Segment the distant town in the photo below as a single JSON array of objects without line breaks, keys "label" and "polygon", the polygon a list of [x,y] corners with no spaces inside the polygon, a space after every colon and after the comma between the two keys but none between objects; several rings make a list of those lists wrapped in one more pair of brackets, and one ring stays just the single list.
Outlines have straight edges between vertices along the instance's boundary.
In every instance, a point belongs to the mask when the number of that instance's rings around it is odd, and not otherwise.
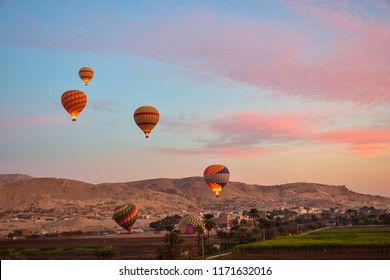
[{"label": "distant town", "polygon": [[[301,234],[307,231],[325,227],[365,225],[390,225],[390,209],[380,209],[370,206],[365,206],[355,209],[341,209],[337,207],[332,207],[324,209],[307,207],[300,205],[289,209],[282,208],[269,211],[261,211],[256,208],[240,211],[217,211],[189,212],[184,210],[180,213],[171,213],[156,214],[139,212],[136,224],[130,233],[135,234],[153,231],[156,232],[163,231],[167,225],[177,225],[181,218],[187,215],[197,215],[201,217],[212,215],[213,225],[213,231],[231,231],[240,228],[260,229],[267,235],[267,239],[280,235],[286,235]],[[129,234],[116,226],[100,228],[97,227],[95,231],[85,230],[82,226],[77,230],[64,231],[52,230],[46,224],[59,221],[68,222],[80,217],[85,220],[98,222],[112,220],[112,207],[105,205],[100,205],[99,212],[94,214],[88,207],[80,208],[68,208],[68,212],[60,213],[49,209],[45,210],[36,208],[26,209],[22,211],[9,210],[0,212],[0,224],[7,225],[8,231],[2,230],[2,238],[18,239],[50,237],[69,235],[91,234],[96,235]],[[35,227],[30,226],[33,220]],[[40,229],[37,225],[42,224]]]}]

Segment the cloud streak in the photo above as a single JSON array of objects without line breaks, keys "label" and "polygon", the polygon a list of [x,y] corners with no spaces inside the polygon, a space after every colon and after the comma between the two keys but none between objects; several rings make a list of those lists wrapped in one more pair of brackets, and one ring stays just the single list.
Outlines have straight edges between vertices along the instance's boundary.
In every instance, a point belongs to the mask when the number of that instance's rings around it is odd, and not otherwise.
[{"label": "cloud streak", "polygon": [[[207,6],[176,9],[170,16],[164,15],[149,14],[142,20],[130,17],[117,9],[111,9],[109,14],[90,13],[81,26],[78,22],[56,20],[54,26],[45,26],[37,15],[28,14],[31,24],[28,29],[22,28],[18,30],[11,29],[2,31],[1,42],[13,43],[96,52],[120,52],[154,59],[212,73],[242,83],[284,94],[302,97],[312,100],[343,101],[350,101],[363,104],[370,103],[390,102],[390,10],[385,2],[374,6],[383,16],[367,12],[363,7],[371,5],[365,2],[361,7],[355,3],[337,4],[327,2],[318,4],[303,2],[281,2],[281,6],[288,12],[287,16],[299,18],[298,23],[279,18],[279,22],[272,22],[242,14],[233,14],[226,18],[222,17],[218,10]],[[98,25],[98,35],[91,31],[97,27],[90,28],[93,22]],[[63,31],[58,33],[54,29]]]},{"label": "cloud streak", "polygon": [[328,129],[324,131],[323,124],[320,117],[308,116],[307,112],[295,112],[283,114],[272,114],[248,113],[232,115],[221,119],[212,120],[204,127],[212,139],[198,139],[198,148],[183,149],[173,148],[159,148],[158,151],[175,155],[193,155],[198,154],[203,156],[218,157],[230,157],[234,158],[241,157],[255,157],[267,154],[278,153],[282,153],[297,147],[304,148],[307,146],[324,146],[344,147],[347,152],[359,157],[373,156],[390,151],[390,127],[381,127],[334,129]]},{"label": "cloud streak", "polygon": [[226,142],[224,143],[219,143],[207,144],[201,147],[197,148],[184,149],[170,148],[162,148],[160,147],[155,149],[156,151],[167,154],[181,156],[186,155],[206,157],[215,158],[213,157],[222,158],[247,158],[254,157],[285,151],[285,148],[279,147],[260,147],[253,145],[243,145],[237,142]]}]

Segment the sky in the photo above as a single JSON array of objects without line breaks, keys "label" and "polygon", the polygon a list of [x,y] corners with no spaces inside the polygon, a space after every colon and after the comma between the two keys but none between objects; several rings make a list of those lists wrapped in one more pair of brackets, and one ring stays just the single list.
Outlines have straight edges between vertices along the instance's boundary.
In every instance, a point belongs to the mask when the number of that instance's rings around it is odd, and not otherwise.
[{"label": "sky", "polygon": [[[37,177],[55,177],[79,180],[92,183],[123,182],[159,178],[180,178],[203,175],[204,168],[212,164],[223,164],[231,171],[230,180],[251,184],[272,185],[295,182],[310,182],[345,186],[349,189],[360,193],[390,196],[390,2],[385,0],[369,1],[168,1],[22,1],[0,0],[0,174],[21,173]],[[143,105],[155,106],[160,112],[160,120],[147,140],[133,120],[134,110]],[[61,104],[61,93],[71,89],[83,90],[89,99],[87,105],[74,123]],[[85,66],[91,67],[96,74],[86,87],[78,76],[78,70]]]}]

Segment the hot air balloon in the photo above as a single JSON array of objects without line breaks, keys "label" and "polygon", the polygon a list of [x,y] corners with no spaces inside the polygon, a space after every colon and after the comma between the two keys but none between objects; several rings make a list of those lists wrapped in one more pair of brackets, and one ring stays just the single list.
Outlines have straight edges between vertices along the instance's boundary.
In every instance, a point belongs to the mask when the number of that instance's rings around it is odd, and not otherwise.
[{"label": "hot air balloon", "polygon": [[127,204],[122,206],[121,206],[114,209],[113,214],[113,218],[116,222],[119,225],[123,228],[128,231],[130,231],[137,219],[138,215],[138,210],[135,204]]},{"label": "hot air balloon", "polygon": [[157,109],[151,106],[142,106],[137,109],[134,113],[134,120],[135,122],[138,126],[144,133],[146,138],[148,138],[149,134],[159,121],[159,113]]},{"label": "hot air balloon", "polygon": [[228,169],[223,165],[218,164],[216,165],[211,165],[206,168],[204,172],[204,178],[209,187],[210,187],[217,197],[219,197],[219,195],[226,184],[228,183],[230,174]]},{"label": "hot air balloon", "polygon": [[91,68],[87,67],[84,67],[79,70],[79,75],[81,79],[82,79],[86,86],[88,83],[92,78],[94,74],[94,72]]},{"label": "hot air balloon", "polygon": [[186,215],[188,216],[183,217],[179,223],[178,227],[180,231],[184,234],[195,234],[196,232],[196,227],[199,226],[203,228],[204,231],[204,222],[202,218],[196,215]]},{"label": "hot air balloon", "polygon": [[65,109],[71,116],[72,117],[72,121],[76,121],[76,118],[79,114],[85,107],[87,103],[87,97],[85,93],[81,91],[77,90],[68,90],[63,93],[61,98],[62,104]]}]

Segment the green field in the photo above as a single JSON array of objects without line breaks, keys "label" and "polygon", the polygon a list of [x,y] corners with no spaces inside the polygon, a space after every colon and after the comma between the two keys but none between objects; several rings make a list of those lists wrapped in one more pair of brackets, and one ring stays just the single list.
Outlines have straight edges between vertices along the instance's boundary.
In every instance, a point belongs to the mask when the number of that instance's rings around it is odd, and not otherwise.
[{"label": "green field", "polygon": [[236,246],[235,251],[238,253],[274,252],[283,251],[298,251],[321,250],[326,250],[351,251],[355,250],[370,251],[385,251],[390,253],[390,227],[344,227],[340,228],[327,229],[300,236],[284,236],[277,237],[271,240],[256,242],[257,243],[245,244]]},{"label": "green field", "polygon": [[50,253],[55,252],[84,251],[95,251],[101,247],[53,247],[33,248],[20,248],[14,249],[6,248],[2,247],[4,248],[0,248],[0,253],[6,253],[10,251],[17,251],[20,253],[43,253],[45,252]]}]

